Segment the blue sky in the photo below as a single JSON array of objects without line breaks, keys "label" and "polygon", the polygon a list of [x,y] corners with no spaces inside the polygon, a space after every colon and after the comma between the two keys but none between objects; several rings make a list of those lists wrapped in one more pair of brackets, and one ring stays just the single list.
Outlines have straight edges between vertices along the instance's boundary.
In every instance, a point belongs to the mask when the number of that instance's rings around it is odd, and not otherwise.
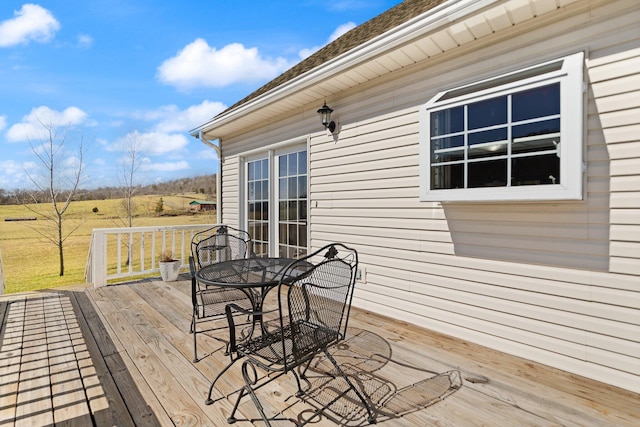
[{"label": "blue sky", "polygon": [[75,159],[78,141],[83,140],[84,188],[123,185],[121,160],[128,144],[136,144],[141,161],[137,179],[142,184],[213,173],[218,169],[214,152],[187,133],[272,79],[341,34],[398,4],[401,0],[303,0],[279,1],[187,0],[183,1],[137,0],[55,0],[32,3],[3,0],[0,4],[0,189],[31,188],[29,177],[42,172],[35,153],[44,140],[42,122],[68,131],[65,141],[65,159],[71,162]]}]

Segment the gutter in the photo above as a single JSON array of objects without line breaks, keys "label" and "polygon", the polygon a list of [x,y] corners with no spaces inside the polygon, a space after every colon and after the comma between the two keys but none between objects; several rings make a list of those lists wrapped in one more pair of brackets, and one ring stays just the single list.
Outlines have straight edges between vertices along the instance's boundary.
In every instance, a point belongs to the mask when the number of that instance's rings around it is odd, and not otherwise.
[{"label": "gutter", "polygon": [[222,171],[221,160],[221,151],[220,146],[216,145],[212,142],[206,139],[201,129],[196,136],[195,134],[194,136],[202,141],[206,145],[213,149],[216,153],[218,157],[219,162],[218,170],[216,174],[216,223],[221,224],[221,175]]}]

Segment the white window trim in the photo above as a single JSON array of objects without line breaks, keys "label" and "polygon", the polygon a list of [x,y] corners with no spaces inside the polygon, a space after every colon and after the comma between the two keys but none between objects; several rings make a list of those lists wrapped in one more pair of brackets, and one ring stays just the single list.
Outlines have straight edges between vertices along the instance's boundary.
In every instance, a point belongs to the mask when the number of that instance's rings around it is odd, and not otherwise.
[{"label": "white window trim", "polygon": [[[419,115],[420,175],[420,201],[510,201],[583,200],[584,98],[584,52],[579,52],[572,55],[539,64],[510,73],[453,89],[440,92],[421,107]],[[560,130],[561,135],[560,158],[561,183],[554,185],[541,185],[431,190],[431,181],[430,124],[429,115],[430,109],[436,105],[440,108],[497,96],[506,93],[557,81],[561,83],[560,110],[561,121]],[[500,80],[504,80],[511,76],[558,61],[563,61],[561,69],[516,81],[500,84]],[[479,86],[488,88],[442,101],[438,101],[450,92],[474,87]],[[492,86],[492,80],[496,85]]]}]

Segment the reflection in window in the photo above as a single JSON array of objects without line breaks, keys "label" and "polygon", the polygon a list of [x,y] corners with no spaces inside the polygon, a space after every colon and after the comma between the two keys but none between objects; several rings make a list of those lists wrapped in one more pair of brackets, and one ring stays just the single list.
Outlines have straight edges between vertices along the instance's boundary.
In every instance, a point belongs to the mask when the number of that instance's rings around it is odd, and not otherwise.
[{"label": "reflection in window", "polygon": [[278,187],[279,191],[278,200],[278,255],[282,257],[297,258],[307,255],[307,151],[301,151],[278,156]]},{"label": "reflection in window", "polygon": [[267,159],[247,162],[248,176],[247,180],[248,208],[248,229],[253,241],[253,250],[257,257],[268,257],[269,231],[269,163]]},{"label": "reflection in window", "polygon": [[[491,187],[501,187],[520,185],[560,184],[560,83],[552,83],[544,86],[430,112],[431,189],[445,189]],[[533,173],[533,165],[537,165],[539,172]]]}]

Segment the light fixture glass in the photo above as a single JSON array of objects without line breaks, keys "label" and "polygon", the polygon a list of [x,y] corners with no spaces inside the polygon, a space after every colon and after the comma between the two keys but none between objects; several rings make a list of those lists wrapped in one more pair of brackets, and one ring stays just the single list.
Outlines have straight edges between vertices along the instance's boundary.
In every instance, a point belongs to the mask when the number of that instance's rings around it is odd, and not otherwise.
[{"label": "light fixture glass", "polygon": [[331,121],[331,113],[334,111],[326,105],[326,100],[321,108],[316,111],[321,117],[321,121],[325,128],[325,129],[329,129],[332,134],[335,131],[336,125],[334,121]]}]

